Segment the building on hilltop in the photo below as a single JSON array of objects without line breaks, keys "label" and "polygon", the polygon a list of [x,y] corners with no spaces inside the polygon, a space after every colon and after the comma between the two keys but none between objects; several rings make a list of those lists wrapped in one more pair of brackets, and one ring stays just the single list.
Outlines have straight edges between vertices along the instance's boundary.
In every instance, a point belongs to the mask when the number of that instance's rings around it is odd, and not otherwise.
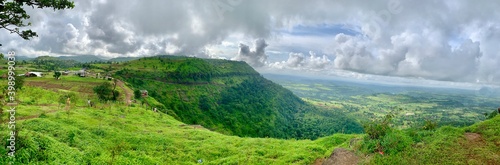
[{"label": "building on hilltop", "polygon": [[44,75],[44,73],[42,72],[28,72],[23,76],[28,77],[43,77]]}]

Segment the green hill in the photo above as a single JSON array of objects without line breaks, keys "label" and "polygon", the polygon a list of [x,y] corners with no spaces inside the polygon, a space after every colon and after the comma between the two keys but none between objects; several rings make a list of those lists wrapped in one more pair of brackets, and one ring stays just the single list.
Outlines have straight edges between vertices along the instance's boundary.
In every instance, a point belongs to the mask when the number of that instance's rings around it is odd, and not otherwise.
[{"label": "green hill", "polygon": [[110,59],[107,61],[116,62],[123,62],[135,60],[139,59],[141,57],[118,57]]},{"label": "green hill", "polygon": [[[198,164],[198,160],[205,164],[317,164],[329,156],[334,149],[339,147],[347,148],[357,155],[360,163],[365,164],[497,164],[500,160],[500,115],[467,127],[460,128],[447,126],[435,129],[424,130],[420,128],[402,129],[392,129],[377,140],[372,140],[363,134],[335,134],[312,140],[306,140],[238,137],[221,134],[197,125],[188,125],[165,113],[155,113],[138,102],[126,107],[123,101],[126,96],[122,95],[117,103],[98,103],[91,88],[107,80],[69,76],[63,76],[60,81],[48,76],[44,78],[27,78],[24,89],[16,92],[19,104],[16,109],[16,127],[19,135],[15,137],[16,157],[13,164]],[[10,116],[6,111],[10,107],[2,106],[3,112],[0,116],[0,138],[4,140],[0,152],[0,164],[6,164],[11,160],[7,157],[10,135],[7,121]],[[317,109],[316,113],[304,115],[304,119],[321,117],[327,110]],[[74,95],[69,109],[59,99]],[[97,103],[96,107],[86,107],[87,98]],[[130,89],[126,86],[118,89],[120,93],[127,93]],[[0,86],[3,90],[8,81],[0,79]],[[153,103],[158,101],[150,96],[147,101]],[[379,154],[378,151],[383,151],[384,155]]]},{"label": "green hill", "polygon": [[[266,138],[244,138],[217,133],[196,125],[187,125],[164,113],[155,113],[138,103],[134,103],[130,106],[125,106],[123,102],[111,103],[97,103],[97,107],[86,107],[86,98],[96,99],[88,88],[105,81],[91,78],[83,78],[72,76],[63,76],[61,80],[56,80],[52,78],[36,78],[26,79],[26,85],[24,89],[17,92],[18,103],[16,115],[16,128],[19,134],[16,138],[15,164],[198,164],[199,160],[206,164],[309,164],[320,158],[326,157],[335,147],[346,146],[348,140],[360,135],[334,135],[314,140],[285,140]],[[8,113],[4,111],[0,128],[0,136],[3,140],[4,147],[0,147],[0,164],[6,164],[10,160],[7,156],[9,141],[5,141],[10,137],[7,123]],[[62,97],[72,93],[78,96],[73,98],[69,110],[57,100]],[[6,80],[1,80],[0,84],[7,84]],[[121,93],[125,92],[120,88]]]},{"label": "green hill", "polygon": [[243,62],[170,56],[160,56],[140,59],[114,66],[120,70],[116,71],[115,76],[127,82],[135,89],[144,89],[148,91],[150,96],[156,99],[164,105],[158,109],[176,117],[181,121],[190,124],[198,124],[210,129],[227,134],[248,137],[262,137],[310,139],[315,139],[322,136],[330,135],[337,132],[354,133],[361,133],[362,129],[360,125],[340,112],[323,110],[316,108],[300,99],[288,90],[264,78],[250,66]]},{"label": "green hill", "polygon": [[78,64],[78,62],[74,60],[70,59],[62,59],[57,57],[45,56],[40,56],[32,60],[32,66],[36,68],[37,69],[48,71],[49,70],[53,71],[55,69],[67,69],[73,67]]},{"label": "green hill", "polygon": [[98,56],[92,55],[77,55],[75,56],[62,56],[56,57],[57,59],[64,60],[72,60],[81,63],[86,63],[98,61],[106,61],[106,60]]}]

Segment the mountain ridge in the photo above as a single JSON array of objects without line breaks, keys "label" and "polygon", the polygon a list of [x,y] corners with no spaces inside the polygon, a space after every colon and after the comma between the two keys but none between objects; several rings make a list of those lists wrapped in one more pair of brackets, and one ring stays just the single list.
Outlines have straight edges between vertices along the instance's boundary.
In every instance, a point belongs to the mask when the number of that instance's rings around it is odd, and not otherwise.
[{"label": "mountain ridge", "polygon": [[[349,133],[362,133],[360,124],[338,112],[328,112],[320,110],[297,97],[292,92],[273,82],[264,78],[245,62],[235,61],[173,56],[155,56],[118,64],[114,68],[121,68],[115,72],[115,76],[127,82],[136,89],[147,89],[150,95],[163,104],[162,109],[170,109],[180,121],[190,124],[199,124],[211,129],[227,134],[247,137],[304,138],[314,139],[342,131]],[[319,113],[327,113],[331,118],[316,118]]]}]

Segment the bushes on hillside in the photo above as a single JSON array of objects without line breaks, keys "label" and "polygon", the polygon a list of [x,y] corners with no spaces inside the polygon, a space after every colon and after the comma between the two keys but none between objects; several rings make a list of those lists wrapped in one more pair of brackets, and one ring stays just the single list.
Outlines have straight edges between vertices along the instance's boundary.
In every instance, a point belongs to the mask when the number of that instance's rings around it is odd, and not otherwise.
[{"label": "bushes on hillside", "polygon": [[77,94],[72,92],[65,94],[60,96],[58,100],[58,102],[61,106],[62,105],[66,104],[67,99],[69,98],[72,104],[76,104],[76,103],[78,100]]},{"label": "bushes on hillside", "polygon": [[368,133],[369,138],[372,139],[378,139],[381,137],[385,136],[386,133],[391,131],[390,123],[393,117],[393,115],[391,114],[387,114],[382,121],[377,121],[365,123],[363,125],[364,130],[367,135]]},{"label": "bushes on hillside", "polygon": [[114,89],[116,87],[113,87],[109,82],[105,82],[93,88],[94,91],[97,95],[100,101],[115,101],[118,99],[119,93],[118,91]]},{"label": "bushes on hillside", "polygon": [[487,116],[487,119],[491,119],[498,115],[499,114],[497,110],[496,110],[492,112]]},{"label": "bushes on hillside", "polygon": [[436,129],[438,125],[436,121],[431,120],[428,120],[424,121],[424,126],[421,128],[424,130],[432,130]]},{"label": "bushes on hillside", "polygon": [[391,127],[391,121],[394,115],[390,114],[384,117],[383,119],[366,123],[363,126],[367,135],[361,144],[360,150],[366,153],[371,153],[378,152],[381,154],[385,154],[394,155],[404,151],[415,144],[421,142],[426,137],[433,134],[433,132],[437,129],[438,125],[435,121],[431,120],[427,120],[422,123],[422,125],[407,129],[403,130],[395,129]]}]

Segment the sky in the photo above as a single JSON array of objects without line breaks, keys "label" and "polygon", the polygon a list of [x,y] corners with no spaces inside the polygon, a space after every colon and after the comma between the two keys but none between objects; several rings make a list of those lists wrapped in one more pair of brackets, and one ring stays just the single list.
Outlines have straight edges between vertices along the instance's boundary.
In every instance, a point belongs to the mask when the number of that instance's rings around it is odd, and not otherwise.
[{"label": "sky", "polygon": [[40,36],[28,41],[0,29],[0,52],[15,50],[16,54],[33,57],[43,55],[96,55],[108,57],[135,56],[135,57],[168,54],[245,61],[260,72],[340,76],[357,78],[378,77],[390,81],[399,79],[441,81],[451,84],[460,83],[486,85],[500,85],[500,5],[499,0],[457,0],[453,1],[433,0],[414,1],[410,0],[316,0],[312,1],[294,0],[150,0],[146,1],[134,0],[75,0],[75,8],[70,10],[56,11],[49,9],[26,9],[30,15],[31,28]]}]

